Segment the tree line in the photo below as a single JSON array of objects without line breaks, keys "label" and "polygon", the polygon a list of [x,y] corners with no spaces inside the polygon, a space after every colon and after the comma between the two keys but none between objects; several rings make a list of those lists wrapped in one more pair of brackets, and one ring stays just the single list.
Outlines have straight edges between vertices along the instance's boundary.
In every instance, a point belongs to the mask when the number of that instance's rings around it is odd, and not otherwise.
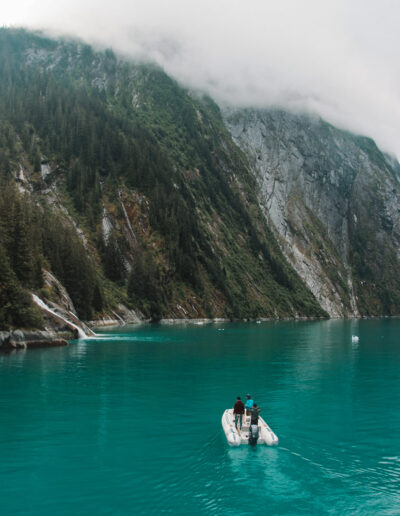
[{"label": "tree line", "polygon": [[73,302],[79,317],[89,320],[95,312],[103,310],[103,296],[101,282],[94,263],[89,257],[84,245],[78,236],[74,227],[69,224],[59,215],[49,209],[33,202],[28,194],[21,194],[13,182],[0,185],[0,291],[1,295],[0,310],[0,328],[6,328],[11,326],[32,327],[40,326],[40,317],[32,305],[28,291],[38,291],[44,286],[42,268],[50,269],[65,287]]}]

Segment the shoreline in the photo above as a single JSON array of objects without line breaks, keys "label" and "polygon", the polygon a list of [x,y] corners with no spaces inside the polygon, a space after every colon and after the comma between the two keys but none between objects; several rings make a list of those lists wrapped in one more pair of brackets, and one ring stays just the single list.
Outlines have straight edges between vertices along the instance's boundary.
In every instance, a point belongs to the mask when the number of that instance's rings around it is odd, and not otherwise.
[{"label": "shoreline", "polygon": [[[117,327],[146,325],[159,324],[163,326],[174,326],[195,325],[200,326],[212,324],[220,325],[230,323],[255,323],[259,324],[265,322],[295,322],[318,321],[354,321],[380,319],[399,319],[400,315],[374,315],[372,316],[350,317],[339,318],[299,317],[294,318],[287,317],[278,319],[274,318],[240,319],[216,318],[167,318],[156,321],[146,319],[121,323],[121,321],[116,319],[103,319],[99,321],[92,321],[84,323],[92,329],[103,329]],[[73,332],[40,330],[12,329],[7,331],[0,331],[0,353],[8,353],[17,350],[37,349],[54,347],[67,346],[70,341],[77,340],[78,336]]]},{"label": "shoreline", "polygon": [[68,346],[68,341],[73,340],[74,334],[71,332],[61,332],[38,330],[25,330],[15,329],[8,331],[0,331],[0,352],[10,352],[16,350],[36,349],[43,348]]},{"label": "shoreline", "polygon": [[373,315],[369,316],[349,317],[332,317],[328,318],[322,317],[293,317],[271,318],[262,317],[253,319],[239,319],[217,318],[166,318],[155,321],[149,319],[145,319],[135,322],[124,322],[122,325],[120,320],[114,319],[95,321],[86,321],[85,324],[91,328],[109,328],[119,326],[136,326],[144,324],[179,325],[192,324],[196,325],[213,324],[219,324],[243,322],[255,323],[270,322],[283,322],[330,321],[355,321],[373,319],[399,319],[400,315]]}]

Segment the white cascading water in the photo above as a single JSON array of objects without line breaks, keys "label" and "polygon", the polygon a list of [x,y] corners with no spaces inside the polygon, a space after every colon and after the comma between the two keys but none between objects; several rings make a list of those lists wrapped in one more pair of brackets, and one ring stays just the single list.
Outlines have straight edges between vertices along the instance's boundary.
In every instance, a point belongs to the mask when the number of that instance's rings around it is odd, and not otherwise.
[{"label": "white cascading water", "polygon": [[33,301],[41,308],[48,313],[61,320],[67,325],[77,331],[80,339],[88,338],[87,334],[79,326],[63,317],[63,316],[57,313],[53,310],[42,300],[36,295],[32,294]]}]

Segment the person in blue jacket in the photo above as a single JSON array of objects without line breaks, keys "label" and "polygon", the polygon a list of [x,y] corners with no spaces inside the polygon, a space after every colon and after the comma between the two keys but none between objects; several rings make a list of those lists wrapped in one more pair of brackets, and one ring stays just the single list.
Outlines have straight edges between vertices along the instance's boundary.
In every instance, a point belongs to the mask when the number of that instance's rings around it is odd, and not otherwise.
[{"label": "person in blue jacket", "polygon": [[253,404],[254,403],[252,398],[251,395],[247,394],[246,398],[247,398],[245,405],[246,413],[247,416],[250,416],[252,412]]}]

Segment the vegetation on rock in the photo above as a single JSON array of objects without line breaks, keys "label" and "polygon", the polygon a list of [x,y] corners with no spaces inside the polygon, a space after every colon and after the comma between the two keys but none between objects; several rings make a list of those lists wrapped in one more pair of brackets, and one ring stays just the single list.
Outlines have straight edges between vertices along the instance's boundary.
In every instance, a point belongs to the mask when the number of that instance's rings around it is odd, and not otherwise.
[{"label": "vegetation on rock", "polygon": [[[0,29],[0,146],[1,235],[5,303],[11,303],[9,312],[21,312],[12,297],[13,288],[38,292],[42,286],[41,272],[43,268],[51,271],[66,288],[80,317],[89,319],[121,301],[151,318],[220,316],[233,318],[326,316],[314,297],[285,259],[260,210],[255,190],[256,184],[245,156],[233,142],[223,123],[218,107],[209,98],[198,98],[181,87],[161,70],[151,65],[136,65],[119,60],[111,51],[96,52],[88,46],[72,41],[55,41],[22,30]],[[31,326],[37,324],[29,316],[19,322],[9,315],[3,317],[2,326],[13,325]]]}]

